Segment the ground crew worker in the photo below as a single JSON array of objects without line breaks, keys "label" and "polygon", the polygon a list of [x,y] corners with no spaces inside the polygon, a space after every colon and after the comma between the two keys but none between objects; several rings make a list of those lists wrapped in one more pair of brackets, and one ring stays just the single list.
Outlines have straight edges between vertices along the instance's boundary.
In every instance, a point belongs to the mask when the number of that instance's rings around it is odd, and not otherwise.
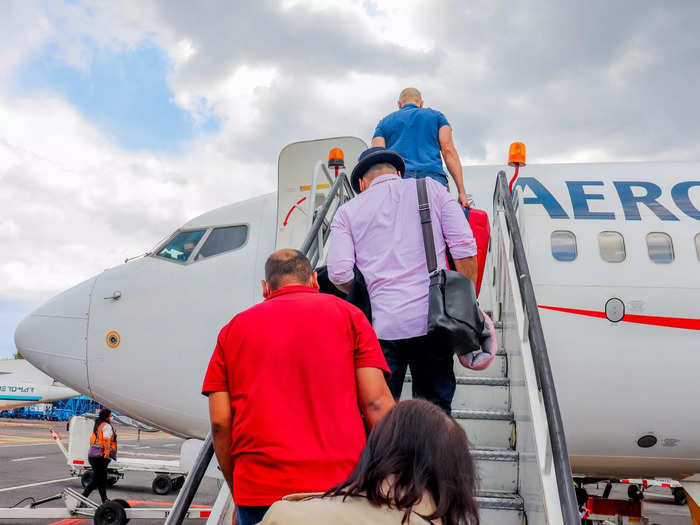
[{"label": "ground crew worker", "polygon": [[[380,146],[363,151],[351,176],[352,187],[359,194],[339,208],[332,222],[327,267],[330,280],[340,289],[347,292],[353,284],[355,264],[364,277],[370,297],[373,324],[391,371],[390,388],[396,400],[400,397],[407,366],[411,368],[413,396],[424,398],[436,404],[449,414],[456,386],[451,349],[432,348],[427,338],[429,278],[418,207],[416,180],[399,178],[405,167],[402,157]],[[438,267],[445,268],[446,244],[450,248],[457,270],[475,282],[477,274],[476,245],[471,229],[459,204],[434,180],[426,179]]]},{"label": "ground crew worker", "polygon": [[116,459],[117,441],[117,437],[111,422],[111,410],[104,408],[99,413],[98,417],[94,425],[93,431],[90,437],[90,447],[88,453],[88,461],[92,468],[93,474],[92,478],[81,494],[87,498],[93,490],[97,487],[103,504],[107,499],[106,491],[108,475],[108,465],[112,457]]},{"label": "ground crew worker", "polygon": [[424,108],[421,92],[410,86],[401,92],[397,104],[399,109],[383,118],[377,125],[372,142],[372,147],[384,147],[397,153],[404,159],[407,171],[401,175],[406,178],[432,178],[448,188],[447,178],[442,167],[441,152],[447,167],[455,182],[458,192],[458,199],[462,207],[469,206],[463,180],[462,165],[452,138],[452,130],[450,124],[442,113],[431,108]]},{"label": "ground crew worker", "polygon": [[264,301],[238,314],[221,331],[203,383],[202,393],[209,396],[211,426],[215,452],[225,478],[232,490],[240,525],[258,523],[272,503],[291,493],[327,490],[347,477],[354,468],[365,443],[365,432],[360,409],[370,429],[395,403],[383,377],[389,370],[372,327],[359,309],[339,297],[318,292],[317,278],[305,256],[297,250],[284,249],[271,254],[265,265],[265,279],[262,283]]}]

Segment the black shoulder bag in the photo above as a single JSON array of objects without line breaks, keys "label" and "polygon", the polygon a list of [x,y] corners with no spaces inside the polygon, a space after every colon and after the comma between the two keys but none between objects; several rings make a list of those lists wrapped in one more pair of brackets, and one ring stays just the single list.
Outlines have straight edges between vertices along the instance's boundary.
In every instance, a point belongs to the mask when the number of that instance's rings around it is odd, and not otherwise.
[{"label": "black shoulder bag", "polygon": [[456,271],[442,269],[438,270],[430,209],[425,178],[417,180],[418,206],[421,222],[427,265],[430,278],[429,292],[428,335],[434,344],[460,355],[481,350],[479,337],[484,327],[484,319],[477,302],[473,282],[467,277]]}]

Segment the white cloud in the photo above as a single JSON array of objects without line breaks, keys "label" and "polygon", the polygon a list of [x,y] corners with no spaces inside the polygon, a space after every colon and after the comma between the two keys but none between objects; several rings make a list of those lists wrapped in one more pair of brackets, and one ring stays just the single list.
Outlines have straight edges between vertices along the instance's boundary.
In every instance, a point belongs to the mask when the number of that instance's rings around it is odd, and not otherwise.
[{"label": "white cloud", "polygon": [[239,161],[229,158],[210,143],[195,141],[183,156],[169,157],[123,151],[111,144],[62,99],[41,96],[27,99],[0,97],[0,178],[3,190],[0,194],[0,207],[6,216],[0,221],[0,241],[11,241],[11,249],[0,264],[0,295],[6,298],[34,298],[38,295],[45,297],[118,263],[124,259],[152,248],[158,240],[193,216],[217,206],[273,190],[273,165]]}]

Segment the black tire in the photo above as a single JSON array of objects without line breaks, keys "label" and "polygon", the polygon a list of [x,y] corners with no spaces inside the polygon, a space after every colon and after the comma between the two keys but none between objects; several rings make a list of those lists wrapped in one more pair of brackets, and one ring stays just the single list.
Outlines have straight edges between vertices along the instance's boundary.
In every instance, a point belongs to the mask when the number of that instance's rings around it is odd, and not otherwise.
[{"label": "black tire", "polygon": [[677,487],[672,490],[672,491],[675,503],[678,505],[686,505],[687,503],[687,497],[685,491],[682,487]]},{"label": "black tire", "polygon": [[124,525],[127,523],[126,514],[122,505],[115,501],[107,501],[99,506],[95,512],[93,520],[95,525]]},{"label": "black tire", "polygon": [[177,491],[181,489],[183,487],[185,480],[185,476],[181,476],[174,479],[173,484],[173,489]]},{"label": "black tire", "polygon": [[154,479],[152,483],[152,488],[153,492],[159,495],[167,495],[171,491],[173,487],[173,483],[171,479],[168,475],[162,474],[158,474]]},{"label": "black tire", "polygon": [[86,488],[88,484],[89,485],[92,480],[94,476],[94,474],[92,470],[85,470],[81,476],[81,483],[83,487],[84,488]]},{"label": "black tire", "polygon": [[[124,510],[131,508],[130,504],[125,500],[123,499],[114,499],[110,501],[112,501],[121,505]],[[128,523],[130,520],[129,521],[128,517],[124,523]]]},{"label": "black tire", "polygon": [[114,475],[109,475],[107,481],[107,485],[110,487],[114,486],[118,482],[119,478],[118,476]]},{"label": "black tire", "polygon": [[638,485],[630,485],[628,488],[628,496],[631,500],[636,501],[642,501],[644,498],[643,492],[640,489]]}]

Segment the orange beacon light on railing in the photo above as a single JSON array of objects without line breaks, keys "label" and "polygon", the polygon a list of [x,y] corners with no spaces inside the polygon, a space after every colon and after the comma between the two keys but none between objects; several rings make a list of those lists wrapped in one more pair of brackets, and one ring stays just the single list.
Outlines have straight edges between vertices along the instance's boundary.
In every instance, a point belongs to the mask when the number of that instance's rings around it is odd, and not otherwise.
[{"label": "orange beacon light on railing", "polygon": [[334,148],[330,150],[328,158],[328,168],[333,167],[335,170],[335,177],[337,178],[339,171],[339,169],[344,167],[344,154],[341,148]]},{"label": "orange beacon light on railing", "polygon": [[515,142],[510,145],[508,159],[509,165],[515,167],[515,173],[509,183],[509,190],[512,195],[513,185],[518,176],[520,166],[526,166],[526,148],[523,142]]}]

